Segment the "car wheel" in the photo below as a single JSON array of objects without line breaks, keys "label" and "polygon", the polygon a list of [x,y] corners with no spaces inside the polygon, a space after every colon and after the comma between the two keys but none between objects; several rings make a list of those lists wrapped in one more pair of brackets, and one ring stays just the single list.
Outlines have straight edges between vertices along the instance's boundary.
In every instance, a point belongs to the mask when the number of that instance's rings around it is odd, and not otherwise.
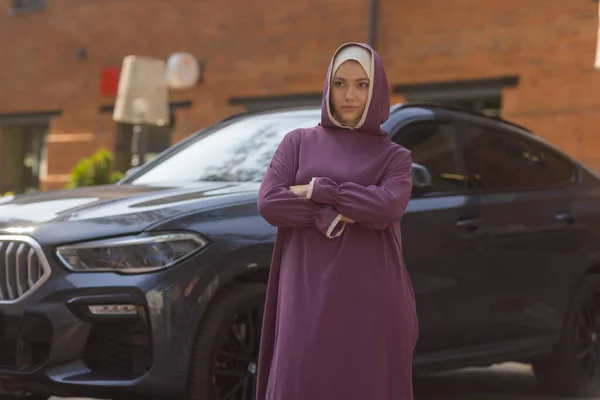
[{"label": "car wheel", "polygon": [[211,400],[240,399],[251,400],[255,398],[258,356],[266,289],[266,284],[233,284],[217,297],[211,305],[198,331],[192,352],[186,400]]},{"label": "car wheel", "polygon": [[560,341],[553,354],[545,358],[533,362],[534,371],[539,384],[557,394],[568,396],[581,396],[585,397],[600,395],[600,275],[590,275],[583,283],[573,299],[570,309],[566,317]]}]

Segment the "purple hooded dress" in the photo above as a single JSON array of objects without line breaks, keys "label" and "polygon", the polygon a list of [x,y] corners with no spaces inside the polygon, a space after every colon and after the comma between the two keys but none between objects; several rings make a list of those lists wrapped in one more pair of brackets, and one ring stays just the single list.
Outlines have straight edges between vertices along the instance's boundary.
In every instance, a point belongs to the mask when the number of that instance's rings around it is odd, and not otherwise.
[{"label": "purple hooded dress", "polygon": [[[258,208],[263,217],[278,229],[268,285],[258,370],[257,400],[412,400],[412,356],[418,333],[414,295],[402,254],[400,221],[411,194],[411,158],[408,150],[390,141],[379,125],[389,117],[390,101],[386,75],[380,58],[368,45],[360,44],[371,52],[370,93],[362,122],[356,129],[344,128],[332,118],[328,102],[333,59],[325,83],[321,123],[314,128],[293,130],[286,135],[269,165],[259,193]],[[311,182],[310,199],[297,196],[288,189],[291,185],[302,185]],[[351,225],[340,222],[340,214],[357,222]]]}]

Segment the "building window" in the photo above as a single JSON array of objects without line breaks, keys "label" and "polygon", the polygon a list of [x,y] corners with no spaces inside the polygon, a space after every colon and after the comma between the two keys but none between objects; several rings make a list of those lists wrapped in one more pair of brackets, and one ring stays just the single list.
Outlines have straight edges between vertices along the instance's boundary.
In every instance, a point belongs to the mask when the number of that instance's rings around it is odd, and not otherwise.
[{"label": "building window", "polygon": [[[140,164],[148,162],[161,152],[170,147],[172,133],[174,129],[176,121],[176,110],[180,109],[189,108],[193,105],[191,101],[178,101],[169,103],[170,115],[170,122],[168,126],[150,126],[146,127],[147,136],[146,151]],[[114,152],[114,161],[115,169],[123,173],[131,168],[134,132],[134,125],[125,123],[116,123],[116,136]],[[99,112],[103,113],[113,113],[114,109],[113,105],[100,106]]]},{"label": "building window", "polygon": [[44,0],[12,0],[11,12],[13,15],[28,12],[32,12],[44,10],[46,5]]},{"label": "building window", "polygon": [[47,160],[46,137],[48,133],[51,118],[61,115],[60,109],[37,113],[0,114],[0,195],[7,192],[22,193],[30,192],[39,190],[41,181],[47,177]]},{"label": "building window", "polygon": [[398,93],[403,94],[408,102],[421,102],[437,104],[471,110],[493,117],[500,117],[502,113],[502,95],[504,87],[514,87],[518,85],[518,77],[504,77],[499,78],[475,80],[425,83],[419,84],[397,85],[393,88],[394,93]]},{"label": "building window", "polygon": [[492,95],[477,97],[479,96],[451,98],[442,99],[435,102],[443,105],[476,111],[485,115],[493,117],[499,117],[502,109],[502,96],[500,95]]},{"label": "building window", "polygon": [[45,173],[46,150],[45,145],[45,138],[48,132],[48,123],[44,124],[32,124],[2,125],[0,139],[2,143],[0,155],[0,194],[5,192],[26,193],[40,190],[40,179]]},{"label": "building window", "polygon": [[[132,149],[133,149],[134,125],[122,123],[117,123],[117,127],[115,149],[115,169],[123,173],[132,167],[131,163],[133,154]],[[146,163],[150,161],[160,153],[170,147],[171,143],[171,136],[173,129],[175,116],[171,114],[171,124],[167,126],[150,126],[146,127],[147,137],[146,151],[140,164]]]}]

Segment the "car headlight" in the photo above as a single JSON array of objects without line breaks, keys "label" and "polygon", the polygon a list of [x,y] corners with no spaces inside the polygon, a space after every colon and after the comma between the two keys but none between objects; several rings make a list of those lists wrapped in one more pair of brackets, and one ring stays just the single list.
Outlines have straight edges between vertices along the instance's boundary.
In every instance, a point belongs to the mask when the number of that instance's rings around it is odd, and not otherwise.
[{"label": "car headlight", "polygon": [[169,267],[203,248],[208,245],[208,241],[200,236],[189,233],[168,233],[145,236],[123,237],[58,247],[56,251],[58,257],[69,269],[79,272],[88,272],[109,271],[125,273],[143,273]]}]

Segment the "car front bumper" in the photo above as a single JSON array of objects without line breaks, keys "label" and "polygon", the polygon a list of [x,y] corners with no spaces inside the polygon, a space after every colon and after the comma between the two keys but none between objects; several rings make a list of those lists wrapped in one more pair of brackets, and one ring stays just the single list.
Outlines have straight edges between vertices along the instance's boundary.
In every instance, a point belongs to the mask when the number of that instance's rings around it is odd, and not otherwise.
[{"label": "car front bumper", "polygon": [[[192,268],[194,261],[189,260],[178,267],[141,275],[120,275],[112,273],[68,273],[57,261],[48,256],[52,272],[48,280],[26,298],[11,304],[0,304],[0,384],[5,390],[66,397],[91,397],[110,398],[118,395],[126,397],[129,392],[140,396],[151,395],[172,398],[184,391],[187,377],[187,366],[182,367],[182,360],[192,352],[189,344],[193,342],[189,328],[194,306],[185,295],[185,289],[196,291],[192,285],[201,283],[197,268]],[[100,315],[90,312],[91,305],[127,305],[135,307],[135,312],[121,315],[116,314]]]}]

